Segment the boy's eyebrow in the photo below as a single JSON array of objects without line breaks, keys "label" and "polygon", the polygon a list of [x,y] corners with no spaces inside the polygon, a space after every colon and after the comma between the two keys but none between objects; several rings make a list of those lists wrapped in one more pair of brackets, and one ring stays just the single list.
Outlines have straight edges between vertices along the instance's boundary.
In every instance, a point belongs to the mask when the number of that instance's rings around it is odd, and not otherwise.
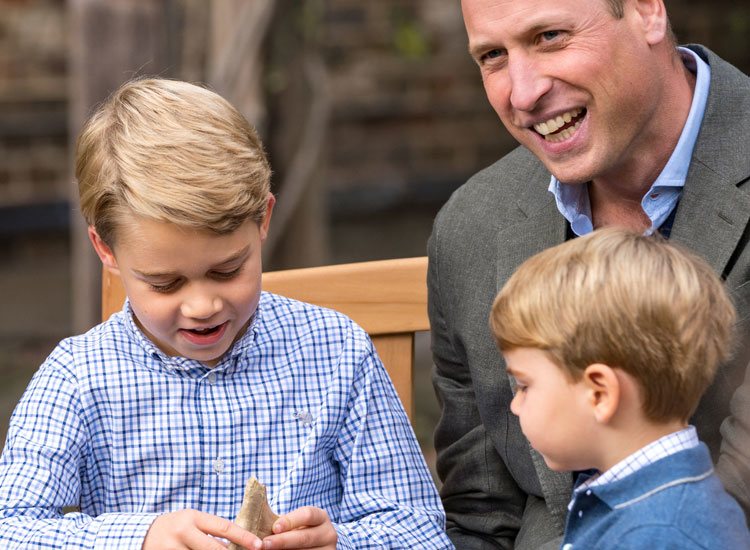
[{"label": "boy's eyebrow", "polygon": [[236,261],[246,258],[250,250],[250,245],[247,245],[242,249],[235,253],[231,255],[222,261],[214,264],[213,268],[220,267],[233,263]]},{"label": "boy's eyebrow", "polygon": [[[247,245],[242,249],[219,262],[213,265],[212,269],[220,268],[239,260],[243,260],[249,253],[250,245]],[[172,272],[168,271],[162,272],[154,272],[142,271],[134,268],[132,271],[137,275],[146,278],[153,278],[173,276],[177,276],[178,272]]]}]

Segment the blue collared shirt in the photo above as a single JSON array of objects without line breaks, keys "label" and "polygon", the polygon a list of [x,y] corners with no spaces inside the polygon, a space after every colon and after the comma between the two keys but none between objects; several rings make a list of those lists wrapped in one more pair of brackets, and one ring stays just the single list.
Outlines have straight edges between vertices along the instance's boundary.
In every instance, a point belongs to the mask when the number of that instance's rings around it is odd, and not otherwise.
[{"label": "blue collared shirt", "polygon": [[[670,215],[679,202],[687,175],[691,157],[702,121],[708,96],[710,80],[710,67],[693,51],[680,47],[684,65],[696,75],[696,84],[689,114],[676,147],[666,165],[640,203],[644,211],[651,221],[651,225],[646,234],[654,233]],[[572,231],[580,237],[594,230],[587,185],[566,185],[552,175],[549,190],[555,197],[558,210],[569,221]]]},{"label": "blue collared shirt", "polygon": [[673,454],[699,446],[700,442],[695,427],[691,425],[683,429],[666,435],[654,441],[628,456],[601,474],[594,474],[576,487],[568,508],[571,509],[577,496],[590,488],[604,485],[617,481],[635,473],[639,470]]},{"label": "blue collared shirt", "polygon": [[[159,513],[191,508],[233,520],[239,510],[246,480],[252,475],[267,486],[270,506],[280,515],[305,505],[326,509],[339,535],[338,548],[453,548],[445,534],[443,508],[402,405],[366,333],[346,317],[331,311],[263,292],[253,324],[213,369],[186,358],[165,356],[135,325],[129,306],[86,334],[62,341],[33,378],[12,417],[0,465],[0,538],[3,548],[96,548],[139,549],[150,525]],[[61,513],[68,506],[81,507],[79,512]]]},{"label": "blue collared shirt", "polygon": [[[744,514],[736,501],[726,492],[714,471],[708,447],[702,442],[695,446],[685,442],[677,444],[683,449],[666,453],[659,459],[640,466],[636,472],[602,484],[592,484],[582,491],[577,490],[567,518],[562,550],[588,550],[594,548],[638,549],[647,548],[673,548],[703,550],[750,549],[750,536]],[[578,480],[579,485],[588,481],[584,473]]]}]

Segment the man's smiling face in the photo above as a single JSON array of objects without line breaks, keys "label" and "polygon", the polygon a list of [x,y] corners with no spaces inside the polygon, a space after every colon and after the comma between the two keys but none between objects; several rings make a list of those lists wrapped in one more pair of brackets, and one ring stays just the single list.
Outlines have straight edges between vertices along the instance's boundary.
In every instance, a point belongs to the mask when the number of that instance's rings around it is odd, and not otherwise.
[{"label": "man's smiling face", "polygon": [[558,179],[567,183],[581,183],[616,173],[643,153],[647,158],[651,149],[663,147],[657,113],[660,95],[660,66],[648,43],[654,40],[654,17],[642,11],[637,2],[626,2],[624,17],[617,19],[605,0],[463,0],[462,5],[470,52],[480,68],[488,99],[510,133],[537,156]]}]

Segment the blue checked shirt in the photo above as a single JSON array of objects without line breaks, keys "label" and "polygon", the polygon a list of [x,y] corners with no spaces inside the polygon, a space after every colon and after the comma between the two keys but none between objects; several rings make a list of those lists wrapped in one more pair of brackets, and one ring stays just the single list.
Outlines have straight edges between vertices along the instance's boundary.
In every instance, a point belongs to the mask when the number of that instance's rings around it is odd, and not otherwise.
[{"label": "blue checked shirt", "polygon": [[[0,548],[64,548],[139,549],[151,522],[161,513],[190,508],[231,519],[238,513],[247,477],[254,476],[267,486],[270,506],[281,515],[306,504],[327,510],[339,534],[338,549],[401,548],[438,549],[453,548],[444,532],[444,511],[404,410],[368,336],[348,318],[331,311],[263,292],[253,324],[213,369],[186,358],[165,356],[136,328],[128,303],[123,311],[85,334],[62,341],[33,378],[12,417],[0,465]],[[63,507],[80,507],[80,511],[63,514]]]}]

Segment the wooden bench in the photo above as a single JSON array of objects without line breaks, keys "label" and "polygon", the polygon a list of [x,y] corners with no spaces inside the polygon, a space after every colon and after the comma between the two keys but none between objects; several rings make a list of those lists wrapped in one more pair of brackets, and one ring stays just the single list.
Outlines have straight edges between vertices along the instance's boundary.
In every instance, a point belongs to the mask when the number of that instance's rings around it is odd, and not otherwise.
[{"label": "wooden bench", "polygon": [[[410,418],[413,418],[414,401],[413,396],[414,338],[416,332],[428,330],[426,277],[427,257],[373,261],[270,272],[263,273],[263,290],[340,311],[350,317],[369,333]],[[121,310],[125,295],[120,279],[104,269],[102,284],[102,315],[105,320],[114,312]]]}]

